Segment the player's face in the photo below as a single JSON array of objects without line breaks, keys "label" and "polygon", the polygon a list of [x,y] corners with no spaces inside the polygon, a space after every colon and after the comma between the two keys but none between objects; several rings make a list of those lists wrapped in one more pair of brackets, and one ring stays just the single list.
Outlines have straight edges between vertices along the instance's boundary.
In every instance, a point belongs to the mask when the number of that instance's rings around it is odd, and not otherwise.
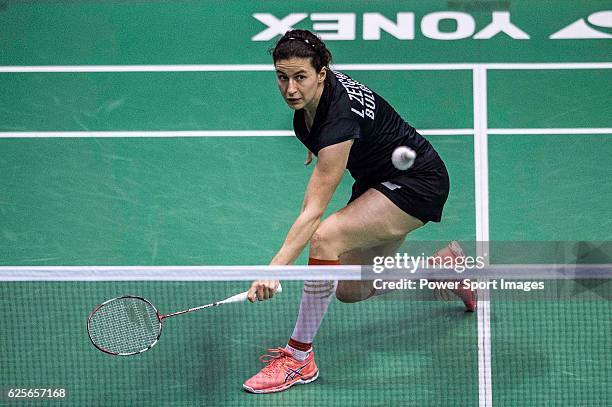
[{"label": "player's face", "polygon": [[280,60],[275,63],[276,72],[279,89],[284,99],[291,109],[297,110],[304,109],[315,111],[323,88],[323,81],[325,78],[325,68],[318,73],[312,65],[309,58],[291,58],[286,60]]}]

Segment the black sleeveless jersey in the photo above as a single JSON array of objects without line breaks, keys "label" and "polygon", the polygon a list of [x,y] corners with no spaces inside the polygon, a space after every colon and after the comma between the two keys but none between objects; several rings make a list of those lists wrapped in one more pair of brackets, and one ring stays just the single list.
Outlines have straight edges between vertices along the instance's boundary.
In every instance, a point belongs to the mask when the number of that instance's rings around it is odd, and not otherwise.
[{"label": "black sleeveless jersey", "polygon": [[[293,125],[296,136],[316,156],[322,148],[348,140],[355,139],[348,158],[347,168],[355,180],[369,185],[384,181],[401,175],[437,169],[445,165],[430,143],[411,126],[380,96],[365,86],[339,71],[328,71],[311,130],[307,130],[303,108],[294,112]],[[391,156],[395,148],[402,145],[410,147],[418,154],[413,166],[405,171],[398,170],[392,165]]]}]

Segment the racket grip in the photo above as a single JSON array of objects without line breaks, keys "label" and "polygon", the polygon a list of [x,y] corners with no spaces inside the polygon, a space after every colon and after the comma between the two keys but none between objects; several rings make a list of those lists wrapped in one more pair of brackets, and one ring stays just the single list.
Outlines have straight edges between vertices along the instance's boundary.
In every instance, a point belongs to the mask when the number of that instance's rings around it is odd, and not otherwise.
[{"label": "racket grip", "polygon": [[[225,304],[226,303],[240,302],[248,300],[247,299],[248,291],[246,291],[239,294],[237,294],[226,299],[220,302],[221,303]],[[282,291],[282,287],[280,283],[279,284],[276,293],[281,293]]]}]

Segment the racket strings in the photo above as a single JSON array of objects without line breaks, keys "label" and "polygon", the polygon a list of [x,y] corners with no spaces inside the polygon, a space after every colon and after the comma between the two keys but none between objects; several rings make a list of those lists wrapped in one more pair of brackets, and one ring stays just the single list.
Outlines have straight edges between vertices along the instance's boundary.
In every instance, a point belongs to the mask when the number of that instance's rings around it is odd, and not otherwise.
[{"label": "racket strings", "polygon": [[144,300],[136,298],[120,298],[112,301],[99,308],[90,319],[89,328],[90,339],[99,347],[113,353],[123,354],[136,353],[146,349],[153,345],[159,337],[161,326],[155,308]]}]

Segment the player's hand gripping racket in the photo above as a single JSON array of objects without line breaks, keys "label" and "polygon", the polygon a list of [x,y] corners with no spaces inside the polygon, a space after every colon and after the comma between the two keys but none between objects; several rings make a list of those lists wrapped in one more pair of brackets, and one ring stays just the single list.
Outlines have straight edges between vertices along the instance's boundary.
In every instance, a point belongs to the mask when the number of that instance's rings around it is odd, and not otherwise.
[{"label": "player's hand gripping racket", "polygon": [[[135,296],[123,296],[108,300],[96,307],[87,319],[87,333],[93,345],[101,351],[109,354],[123,356],[139,354],[152,348],[157,342],[161,336],[163,319],[224,304],[246,301],[248,292],[243,292],[220,301],[168,314],[162,315],[152,303],[146,299]],[[283,292],[280,283],[275,293]]]}]

